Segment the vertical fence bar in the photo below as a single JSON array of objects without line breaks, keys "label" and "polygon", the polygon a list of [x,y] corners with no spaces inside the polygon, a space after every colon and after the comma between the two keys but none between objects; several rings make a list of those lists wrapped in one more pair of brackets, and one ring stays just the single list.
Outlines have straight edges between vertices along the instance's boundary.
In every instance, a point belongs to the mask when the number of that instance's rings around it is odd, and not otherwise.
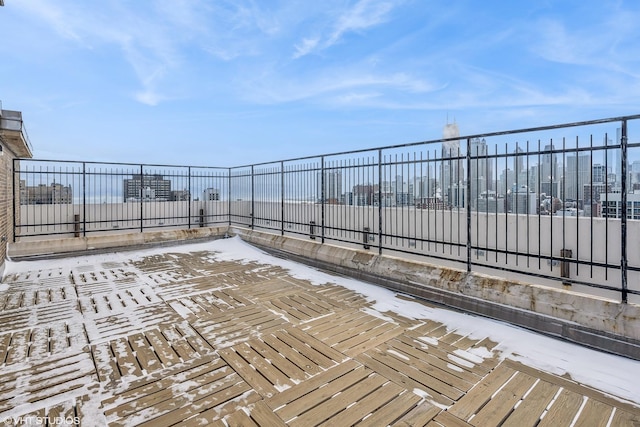
[{"label": "vertical fence bar", "polygon": [[324,156],[321,156],[321,215],[321,243],[325,243],[325,212],[326,198],[326,194],[325,183],[326,185],[325,176],[325,161]]},{"label": "vertical fence bar", "polygon": [[86,217],[86,168],[86,164],[84,161],[83,164],[82,174],[83,180],[83,205],[82,203],[83,209],[83,236],[86,237],[87,230]]},{"label": "vertical fence bar", "polygon": [[284,163],[282,160],[280,163],[281,168],[280,172],[281,180],[281,235],[284,236],[285,228],[284,221],[285,223],[285,188],[284,167]]},{"label": "vertical fence bar", "polygon": [[[472,249],[471,240],[471,194],[471,184],[472,186],[471,177],[471,139],[467,138],[466,166],[466,180],[467,182],[465,200],[466,198],[467,236],[467,242],[466,246],[467,252],[467,272],[470,273],[471,271],[471,253]],[[478,185],[478,182],[475,184]]]},{"label": "vertical fence bar", "polygon": [[227,172],[228,174],[228,187],[227,191],[228,197],[228,224],[230,228],[232,223],[231,198],[231,168],[228,168]]},{"label": "vertical fence bar", "polygon": [[382,252],[382,232],[383,228],[382,205],[382,151],[380,148],[378,151],[378,201],[377,199],[378,207],[378,252],[381,256]]},{"label": "vertical fence bar", "polygon": [[143,191],[144,186],[143,169],[144,166],[141,163],[140,168],[140,193],[139,191],[140,199],[140,232],[142,233],[144,228],[143,209],[143,201],[144,189]]},{"label": "vertical fence bar", "polygon": [[[191,216],[192,212],[191,211],[191,168],[189,165],[188,170],[188,221],[188,228],[191,229]],[[200,221],[200,226],[202,226],[202,221]]]},{"label": "vertical fence bar", "polygon": [[621,148],[621,205],[622,203],[621,210],[621,298],[623,303],[627,303],[627,153],[627,120],[623,119],[621,125],[621,138],[620,142]]},{"label": "vertical fence bar", "polygon": [[251,168],[251,177],[250,175],[251,181],[251,210],[250,214],[251,222],[251,227],[252,231],[254,229],[255,221],[255,191],[254,184],[255,186],[254,179],[254,165],[252,165]]}]

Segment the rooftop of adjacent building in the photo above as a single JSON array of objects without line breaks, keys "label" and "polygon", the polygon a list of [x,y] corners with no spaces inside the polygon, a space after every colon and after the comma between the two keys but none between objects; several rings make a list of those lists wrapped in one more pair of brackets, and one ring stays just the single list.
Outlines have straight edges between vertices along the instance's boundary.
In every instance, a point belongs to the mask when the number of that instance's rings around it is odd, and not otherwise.
[{"label": "rooftop of adjacent building", "polygon": [[8,262],[0,292],[0,390],[0,419],[19,422],[31,416],[75,420],[84,425],[197,425],[286,425],[503,425],[636,425],[640,420],[640,362],[595,351],[533,333],[506,324],[445,309],[370,284],[326,273],[266,254],[236,237],[185,245],[33,261]]}]

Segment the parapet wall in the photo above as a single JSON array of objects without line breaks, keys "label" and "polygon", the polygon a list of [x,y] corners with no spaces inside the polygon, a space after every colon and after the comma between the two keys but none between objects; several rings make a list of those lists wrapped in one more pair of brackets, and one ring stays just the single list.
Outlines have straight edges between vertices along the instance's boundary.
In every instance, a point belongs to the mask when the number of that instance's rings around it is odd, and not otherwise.
[{"label": "parapet wall", "polygon": [[94,251],[107,250],[119,248],[129,248],[133,249],[146,246],[180,242],[191,240],[219,238],[229,231],[227,225],[222,227],[207,227],[188,229],[167,229],[159,231],[149,231],[142,233],[123,233],[82,237],[63,238],[17,242],[8,244],[8,258],[15,259],[48,256],[57,256],[65,254],[74,255]]},{"label": "parapet wall", "polygon": [[397,291],[423,298],[456,309],[471,312],[507,322],[605,351],[640,359],[640,306],[565,290],[536,285],[484,275],[386,255],[378,255],[367,251],[352,249],[243,229],[234,228],[233,232],[246,241],[273,253],[278,253],[305,263],[378,284]]}]

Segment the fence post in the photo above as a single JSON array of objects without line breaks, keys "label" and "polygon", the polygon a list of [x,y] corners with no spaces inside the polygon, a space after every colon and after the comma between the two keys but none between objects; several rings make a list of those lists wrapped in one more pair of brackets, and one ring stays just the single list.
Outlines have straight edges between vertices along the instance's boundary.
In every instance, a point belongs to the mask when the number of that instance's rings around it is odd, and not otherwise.
[{"label": "fence post", "polygon": [[282,160],[280,163],[281,169],[280,173],[281,177],[281,235],[284,236],[285,228],[284,224],[285,220],[285,196],[284,194],[285,190],[284,167],[284,163]]},{"label": "fence post", "polygon": [[255,193],[254,184],[254,165],[252,165],[251,168],[251,210],[250,214],[251,222],[251,227],[252,231],[254,229],[255,221],[255,214],[254,216],[255,208],[255,196],[254,191]]},{"label": "fence post", "polygon": [[[567,260],[572,258],[572,249],[561,249],[561,255],[562,260],[560,264],[561,268],[561,278],[570,278],[570,267],[571,263]],[[571,283],[563,281],[563,286],[571,286]]]},{"label": "fence post", "polygon": [[325,175],[324,156],[321,156],[321,243],[325,243],[325,208],[326,198],[325,183],[326,183],[325,179]]},{"label": "fence post", "polygon": [[[191,174],[191,168],[189,165],[188,170],[188,227],[190,230],[191,226]],[[203,227],[203,219],[202,215],[203,215],[202,209],[201,208],[200,227]]]},{"label": "fence post", "polygon": [[78,214],[74,214],[74,237],[80,237],[80,215]]},{"label": "fence post", "polygon": [[465,198],[466,200],[466,214],[467,236],[466,248],[467,250],[467,272],[470,273],[471,271],[471,255],[472,251],[471,238],[471,227],[472,223],[471,218],[471,184],[472,186],[471,177],[471,138],[467,138],[466,157],[466,182],[467,182]]},{"label": "fence post", "polygon": [[370,249],[369,239],[370,229],[369,227],[364,227],[363,232],[363,248],[366,249]]},{"label": "fence post", "polygon": [[87,217],[86,212],[86,164],[87,163],[83,162],[83,174],[82,172],[83,180],[83,216],[82,220],[83,224],[83,236],[86,237],[87,230],[86,217]]},{"label": "fence post", "polygon": [[141,163],[140,168],[140,232],[143,233],[144,226],[143,211],[143,205],[144,185],[143,170],[143,166]]},{"label": "fence post", "polygon": [[621,209],[621,298],[623,303],[627,303],[627,213],[627,142],[627,120],[623,119],[621,125],[621,138],[620,142],[621,148],[621,204],[622,204]]},{"label": "fence post", "polygon": [[382,149],[379,149],[378,152],[378,254],[381,255],[382,253],[382,230],[383,226],[382,211]]},{"label": "fence post", "polygon": [[231,211],[232,206],[231,202],[232,198],[231,189],[231,185],[232,181],[231,176],[231,167],[229,167],[227,171],[228,175],[228,187],[227,191],[228,195],[228,226],[231,227],[232,221],[232,209]]}]

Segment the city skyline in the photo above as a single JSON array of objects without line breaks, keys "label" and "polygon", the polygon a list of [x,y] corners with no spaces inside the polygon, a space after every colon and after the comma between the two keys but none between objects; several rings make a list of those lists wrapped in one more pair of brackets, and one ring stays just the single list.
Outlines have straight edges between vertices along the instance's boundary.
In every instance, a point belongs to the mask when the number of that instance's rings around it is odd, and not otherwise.
[{"label": "city skyline", "polygon": [[633,55],[639,36],[640,5],[631,1],[606,2],[578,1],[509,5],[495,1],[430,2],[375,0],[328,1],[312,5],[282,1],[212,3],[200,0],[183,3],[110,1],[96,8],[80,1],[8,0],[0,10],[0,37],[11,42],[0,45],[4,66],[0,70],[0,97],[5,109],[22,111],[36,158],[144,163],[229,166],[308,156],[321,152],[336,152],[438,139],[445,123],[456,122],[464,135],[635,114],[640,91],[637,81],[638,57]]}]

